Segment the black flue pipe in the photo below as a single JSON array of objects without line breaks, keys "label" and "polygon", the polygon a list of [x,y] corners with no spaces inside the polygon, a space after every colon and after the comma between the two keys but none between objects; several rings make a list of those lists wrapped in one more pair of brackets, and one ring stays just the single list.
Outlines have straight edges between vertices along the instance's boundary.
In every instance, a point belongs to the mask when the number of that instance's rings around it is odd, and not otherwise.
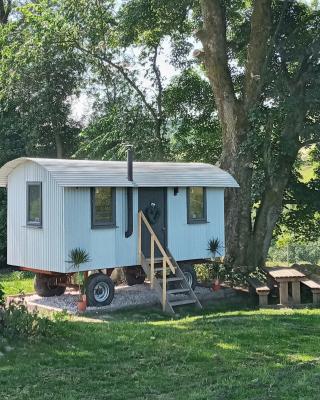
[{"label": "black flue pipe", "polygon": [[133,181],[133,149],[131,145],[127,147],[127,178],[129,181]]},{"label": "black flue pipe", "polygon": [[[125,237],[128,238],[132,235],[133,231],[133,192],[132,187],[127,187],[127,229],[125,233]],[[127,177],[128,181],[133,181],[133,147],[134,146],[130,145],[127,148]]]}]

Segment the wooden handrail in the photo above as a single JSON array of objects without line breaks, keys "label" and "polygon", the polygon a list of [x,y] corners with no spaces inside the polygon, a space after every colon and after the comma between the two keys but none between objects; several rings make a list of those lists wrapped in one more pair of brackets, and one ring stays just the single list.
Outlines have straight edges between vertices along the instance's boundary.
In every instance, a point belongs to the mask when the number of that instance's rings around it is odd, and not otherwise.
[{"label": "wooden handrail", "polygon": [[149,232],[152,238],[151,243],[154,247],[154,243],[156,243],[164,259],[167,263],[169,266],[170,270],[174,273],[175,273],[175,268],[167,254],[158,238],[152,228],[149,222],[142,211],[140,209],[139,214],[139,255],[141,259],[142,247],[142,241],[141,236],[142,238],[141,220],[143,221]]}]

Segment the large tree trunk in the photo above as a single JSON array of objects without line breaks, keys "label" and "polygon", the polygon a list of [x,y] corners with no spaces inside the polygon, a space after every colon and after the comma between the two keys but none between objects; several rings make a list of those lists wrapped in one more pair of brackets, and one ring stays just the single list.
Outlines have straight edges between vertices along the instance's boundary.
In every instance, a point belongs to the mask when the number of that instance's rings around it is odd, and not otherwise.
[{"label": "large tree trunk", "polygon": [[258,97],[261,85],[260,78],[266,59],[271,20],[271,0],[260,0],[254,2],[252,18],[250,41],[248,48],[247,67],[242,99],[238,99],[235,94],[228,63],[226,33],[226,20],[223,2],[219,0],[202,0],[201,4],[203,16],[203,30],[198,32],[198,36],[202,43],[204,52],[200,54],[206,67],[206,71],[212,87],[217,107],[223,135],[223,152],[221,160],[221,167],[231,173],[240,185],[240,189],[227,189],[225,198],[226,220],[226,262],[233,264],[242,265],[248,263],[248,253],[252,230],[251,223],[251,216],[252,202],[251,197],[252,175],[252,154],[248,148],[244,148],[250,129],[248,116]]}]

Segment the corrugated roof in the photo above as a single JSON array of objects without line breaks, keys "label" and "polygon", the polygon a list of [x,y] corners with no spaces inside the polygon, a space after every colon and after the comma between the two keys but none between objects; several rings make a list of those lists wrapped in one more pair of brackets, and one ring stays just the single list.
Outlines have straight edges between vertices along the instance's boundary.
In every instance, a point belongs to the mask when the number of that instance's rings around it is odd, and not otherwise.
[{"label": "corrugated roof", "polygon": [[0,170],[0,186],[6,187],[8,175],[20,164],[28,161],[36,163],[46,169],[60,186],[71,187],[93,187],[97,186],[132,187],[187,187],[192,186],[215,187],[237,187],[239,186],[233,177],[228,173],[215,166],[209,164],[197,163],[157,162],[133,162],[133,182],[127,181],[127,163],[124,161],[103,161],[81,160],[49,159],[37,158],[19,158],[6,163]]}]

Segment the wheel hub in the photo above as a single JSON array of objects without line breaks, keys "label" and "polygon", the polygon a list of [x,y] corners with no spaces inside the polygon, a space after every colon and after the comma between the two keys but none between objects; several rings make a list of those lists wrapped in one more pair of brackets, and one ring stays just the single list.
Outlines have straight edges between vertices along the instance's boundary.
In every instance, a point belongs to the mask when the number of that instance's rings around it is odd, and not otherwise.
[{"label": "wheel hub", "polygon": [[108,298],[110,290],[108,284],[105,282],[98,282],[94,288],[94,297],[97,302],[103,302]]}]

